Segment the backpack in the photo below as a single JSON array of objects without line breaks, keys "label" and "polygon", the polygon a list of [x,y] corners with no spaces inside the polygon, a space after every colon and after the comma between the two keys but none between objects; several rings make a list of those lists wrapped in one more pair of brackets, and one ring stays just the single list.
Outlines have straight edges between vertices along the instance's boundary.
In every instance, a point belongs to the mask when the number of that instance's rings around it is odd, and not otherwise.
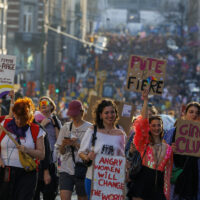
[{"label": "backpack", "polygon": [[52,116],[52,120],[53,119],[55,124],[54,127],[57,127],[59,131],[61,128],[61,127],[58,119],[56,115],[53,114]]},{"label": "backpack", "polygon": [[[37,137],[39,133],[39,126],[37,124],[33,123],[32,122],[30,127],[31,129],[31,134],[35,145],[36,145]],[[9,122],[13,119],[11,118],[7,118],[7,120],[6,118],[3,126],[4,126],[5,128],[8,123]],[[3,131],[0,136],[0,144],[2,140],[6,134],[4,131]]]},{"label": "backpack", "polygon": [[[36,147],[36,145],[37,137],[39,133],[40,128],[39,127],[37,124],[31,123],[30,129],[31,127],[31,133],[33,140],[33,141]],[[9,122],[13,119],[11,118],[7,118],[9,119],[5,119],[3,126],[5,128],[8,123]],[[4,131],[2,131],[0,137],[0,144],[2,140],[6,134]],[[36,166],[36,170],[38,170],[39,160],[37,159],[35,160]]]}]

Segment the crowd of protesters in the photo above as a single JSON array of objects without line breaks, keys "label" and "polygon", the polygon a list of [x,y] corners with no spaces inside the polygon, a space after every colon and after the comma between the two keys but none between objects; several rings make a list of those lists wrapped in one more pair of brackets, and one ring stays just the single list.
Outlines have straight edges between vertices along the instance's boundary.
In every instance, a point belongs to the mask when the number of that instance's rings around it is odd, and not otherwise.
[{"label": "crowd of protesters", "polygon": [[[17,144],[13,143],[9,136],[3,131],[0,138],[0,200],[23,200],[40,199],[42,194],[44,200],[54,200],[59,192],[62,200],[70,200],[75,189],[79,200],[90,199],[93,166],[91,166],[96,154],[102,154],[110,156],[126,156],[130,163],[126,167],[131,165],[131,157],[137,149],[142,158],[142,169],[138,175],[133,177],[127,176],[127,199],[132,200],[195,200],[200,198],[200,173],[199,159],[195,157],[176,155],[175,137],[176,133],[176,125],[172,124],[172,129],[166,130],[162,118],[157,114],[168,113],[178,118],[181,114],[182,104],[186,105],[183,118],[192,121],[200,121],[200,112],[199,95],[191,90],[191,86],[199,82],[199,75],[196,68],[198,64],[186,43],[178,37],[167,35],[141,34],[137,36],[123,35],[105,33],[101,35],[107,38],[107,50],[97,55],[94,48],[87,54],[87,64],[79,67],[83,73],[91,67],[90,75],[97,75],[95,71],[106,71],[107,81],[113,83],[115,91],[112,99],[131,101],[137,108],[136,113],[132,116],[131,133],[126,133],[117,127],[117,123],[120,116],[116,105],[112,100],[105,99],[98,101],[93,109],[93,124],[84,120],[84,112],[88,110],[82,101],[75,99],[81,88],[87,86],[86,80],[82,80],[81,75],[77,81],[77,87],[72,87],[74,94],[74,100],[68,101],[68,108],[60,105],[47,96],[42,96],[36,103],[36,109],[31,99],[18,94],[15,95],[16,102],[11,92],[11,101],[6,95],[1,101],[1,115],[0,119],[1,125],[9,131]],[[144,102],[142,101],[140,93],[126,92],[123,87],[126,83],[126,79],[129,60],[131,54],[163,59],[167,59],[167,71],[164,90],[162,97],[150,96],[146,90],[142,94]],[[183,171],[179,179],[170,184],[171,170],[178,167]],[[25,160],[21,161],[22,154],[31,157],[32,170],[27,170],[24,166]],[[81,173],[76,174],[78,167],[82,169]],[[148,104],[148,100],[155,105],[159,113],[152,104]]]},{"label": "crowd of protesters", "polygon": [[[162,98],[156,97],[150,97],[150,101],[157,106],[160,111],[168,113],[169,110],[174,110],[175,114],[179,113],[178,107],[190,101],[199,101],[199,93],[198,89],[200,74],[198,70],[198,60],[195,59],[195,47],[191,46],[185,39],[170,33],[160,34],[159,33],[155,34],[151,33],[139,34],[136,36],[127,35],[127,34],[102,33],[97,36],[98,39],[99,36],[107,38],[106,51],[102,51],[102,53],[95,53],[95,48],[87,52],[87,59],[88,57],[87,67],[91,68],[90,76],[97,66],[99,71],[106,71],[106,75],[107,79],[103,83],[110,83],[114,84],[114,99],[132,101],[141,109],[141,105],[139,95],[135,93],[126,92],[123,87],[126,83],[127,73],[130,55],[138,55],[167,60],[167,72],[165,78],[165,86]],[[89,83],[82,81],[83,86],[87,87]],[[93,73],[93,77],[98,74]],[[96,57],[98,57],[98,62],[96,58]]]},{"label": "crowd of protesters", "polygon": [[[9,114],[0,117],[1,125],[5,128],[0,137],[1,144],[0,165],[0,199],[5,200],[9,200],[14,199],[18,200],[41,199],[41,194],[43,194],[43,199],[50,200],[54,200],[60,190],[60,198],[63,200],[70,200],[75,189],[78,199],[83,200],[90,199],[91,186],[93,169],[91,164],[95,158],[95,154],[103,154],[109,156],[126,156],[129,163],[127,166],[127,173],[131,165],[131,158],[137,150],[142,158],[142,167],[140,171],[137,175],[131,176],[127,174],[127,199],[132,200],[197,200],[200,194],[200,186],[199,181],[200,171],[199,160],[197,157],[176,155],[176,144],[174,143],[176,132],[176,125],[170,130],[165,129],[162,118],[158,114],[157,109],[148,103],[149,96],[147,90],[144,90],[142,94],[144,102],[139,116],[134,116],[134,121],[131,125],[133,133],[126,133],[116,125],[120,116],[116,105],[113,101],[104,98],[96,102],[93,108],[93,124],[84,120],[84,115],[85,109],[83,103],[79,100],[74,100],[70,101],[67,112],[69,121],[62,125],[55,112],[56,106],[54,102],[50,97],[44,96],[40,98],[35,109],[33,102],[30,98],[26,97],[14,100],[14,94],[10,92],[11,100]],[[190,102],[186,107],[182,118],[196,122],[200,122],[200,104],[197,102]],[[172,168],[180,167],[183,171],[176,181],[171,184],[169,179],[172,175]],[[21,159],[24,154],[30,158],[31,166],[26,163],[26,159]],[[14,138],[17,143],[13,142],[10,138]],[[10,137],[6,131],[10,132]],[[127,139],[131,136],[131,140]]]}]

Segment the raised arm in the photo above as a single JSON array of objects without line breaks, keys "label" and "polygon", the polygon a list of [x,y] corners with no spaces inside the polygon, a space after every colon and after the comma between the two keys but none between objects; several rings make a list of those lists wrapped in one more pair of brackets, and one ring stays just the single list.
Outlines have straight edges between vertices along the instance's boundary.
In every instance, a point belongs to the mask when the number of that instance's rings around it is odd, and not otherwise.
[{"label": "raised arm", "polygon": [[148,89],[145,89],[142,93],[142,97],[144,101],[143,106],[141,111],[141,115],[143,119],[147,119],[148,117],[148,96],[149,92]]},{"label": "raised arm", "polygon": [[141,112],[141,116],[137,117],[137,118],[134,123],[135,134],[134,139],[133,141],[135,146],[138,151],[143,152],[146,147],[146,146],[149,142],[149,130],[148,113],[148,95],[149,91],[145,89],[142,93],[142,95],[144,102]]},{"label": "raised arm", "polygon": [[8,116],[5,117],[7,118],[12,118],[13,116],[12,109],[14,105],[15,99],[15,95],[14,90],[11,90],[9,93],[9,95],[11,98],[9,112]]}]

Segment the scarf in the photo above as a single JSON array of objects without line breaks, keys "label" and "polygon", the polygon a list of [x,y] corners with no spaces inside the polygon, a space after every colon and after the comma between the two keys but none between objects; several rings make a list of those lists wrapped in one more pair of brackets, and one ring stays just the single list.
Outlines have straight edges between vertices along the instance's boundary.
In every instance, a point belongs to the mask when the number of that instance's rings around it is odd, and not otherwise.
[{"label": "scarf", "polygon": [[29,126],[30,125],[26,125],[22,127],[18,127],[15,122],[15,118],[14,118],[9,122],[8,122],[6,127],[8,131],[9,131],[15,135],[17,136],[17,138],[23,137],[24,139],[26,136],[26,131],[28,130]]}]

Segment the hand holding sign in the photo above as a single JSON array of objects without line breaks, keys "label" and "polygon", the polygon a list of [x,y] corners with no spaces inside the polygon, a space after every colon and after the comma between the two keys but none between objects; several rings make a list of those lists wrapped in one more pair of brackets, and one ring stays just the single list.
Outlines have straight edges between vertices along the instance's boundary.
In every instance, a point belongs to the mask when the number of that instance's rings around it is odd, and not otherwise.
[{"label": "hand holding sign", "polygon": [[149,89],[150,94],[154,94],[161,95],[164,85],[164,79],[166,67],[166,61],[164,60],[157,59],[153,58],[149,58],[138,56],[133,55],[130,59],[130,62],[128,70],[127,82],[126,89],[130,91],[134,91],[139,92],[143,91],[144,89],[148,87]]},{"label": "hand holding sign", "polygon": [[142,98],[144,101],[148,101],[148,97],[149,91],[148,89],[144,89],[144,91],[142,93]]},{"label": "hand holding sign", "polygon": [[125,164],[126,160],[125,157],[115,156],[109,156],[98,154],[97,153],[93,167],[94,167],[92,184],[91,195],[91,200],[98,200],[115,199],[124,200],[125,198],[125,190],[124,192],[125,186]]},{"label": "hand holding sign", "polygon": [[200,123],[198,122],[191,121],[187,120],[183,120],[179,119],[177,123],[176,132],[176,137],[175,141],[176,145],[176,153],[179,154],[194,156],[200,157]]},{"label": "hand holding sign", "polygon": [[15,56],[1,55],[0,58],[0,91],[0,97],[1,97],[8,94],[11,89],[13,89],[14,79],[16,64],[16,58]]}]

